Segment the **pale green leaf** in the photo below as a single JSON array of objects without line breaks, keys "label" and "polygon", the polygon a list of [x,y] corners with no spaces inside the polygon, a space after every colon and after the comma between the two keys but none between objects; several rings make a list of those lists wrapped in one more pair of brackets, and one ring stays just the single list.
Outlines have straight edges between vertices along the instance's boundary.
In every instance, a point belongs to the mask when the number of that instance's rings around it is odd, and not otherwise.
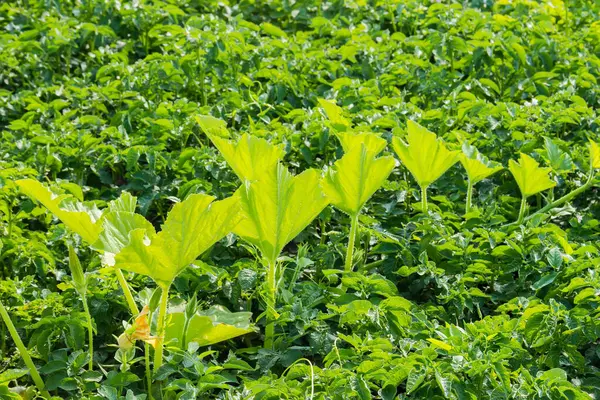
[{"label": "pale green leaf", "polygon": [[307,170],[297,176],[293,176],[284,166],[278,164],[262,174],[261,179],[255,182],[247,182],[238,190],[245,218],[235,227],[234,232],[245,240],[257,246],[265,258],[270,261],[274,261],[279,255],[284,246],[297,236],[325,207],[329,203],[321,191],[319,171],[312,169]]},{"label": "pale green leaf", "polygon": [[553,187],[557,184],[548,176],[552,169],[540,167],[538,162],[531,157],[521,152],[519,163],[513,160],[509,160],[509,169],[513,175],[520,189],[522,196],[526,198],[532,195]]},{"label": "pale green leaf", "polygon": [[343,117],[343,109],[335,104],[335,103],[329,100],[322,99],[318,99],[319,104],[324,110],[328,118],[336,130],[343,131],[351,129],[351,124],[348,120]]},{"label": "pale green leaf", "polygon": [[100,210],[94,206],[89,206],[77,201],[72,195],[56,195],[42,184],[34,179],[23,179],[16,182],[22,192],[31,198],[41,203],[59,219],[70,229],[81,236],[83,240],[90,244],[96,241],[101,231],[101,227],[98,221],[101,215]]},{"label": "pale green leaf", "polygon": [[473,185],[482,180],[503,169],[501,164],[489,160],[484,156],[474,147],[465,142],[462,147],[462,152],[460,160],[467,173],[468,179]]},{"label": "pale green leaf", "polygon": [[368,200],[385,182],[395,165],[393,157],[383,157],[377,158],[373,152],[369,152],[364,144],[353,148],[334,164],[326,173],[322,181],[322,188],[330,203],[351,216],[357,215]]},{"label": "pale green leaf", "polygon": [[166,331],[166,342],[171,341],[176,339],[183,349],[187,348],[188,343],[195,342],[200,346],[206,346],[225,341],[254,331],[253,327],[250,322],[251,312],[239,312],[233,313],[219,306],[214,306],[207,310],[199,312],[193,315],[189,323],[185,337],[186,343],[182,343],[185,326],[185,312],[170,312],[170,321]]},{"label": "pale green leaf", "polygon": [[179,273],[216,242],[230,232],[237,225],[241,218],[239,197],[235,196],[219,201],[213,202],[214,197],[201,194],[193,194],[184,201],[175,205],[169,214],[160,232],[155,234],[147,229],[136,229],[130,232],[129,243],[115,256],[115,267],[149,276],[164,288],[169,285]]},{"label": "pale green leaf", "polygon": [[72,245],[68,245],[69,259],[69,268],[70,268],[73,280],[73,285],[78,293],[82,296],[85,296],[86,291],[87,287],[87,283],[85,275],[79,259]]},{"label": "pale green leaf", "polygon": [[394,149],[402,162],[415,178],[420,187],[425,188],[435,181],[457,162],[460,156],[460,151],[449,151],[444,144],[438,139],[436,135],[420,125],[410,120],[408,122],[408,144],[394,136],[392,143]]},{"label": "pale green leaf", "polygon": [[589,139],[590,149],[590,156],[592,168],[596,169],[600,169],[600,148],[597,143]]},{"label": "pale green leaf", "polygon": [[377,155],[379,153],[386,147],[387,143],[385,139],[381,138],[374,134],[370,133],[337,132],[336,134],[339,139],[345,153],[347,153],[355,147],[365,146],[368,151],[374,153],[373,155]]},{"label": "pale green leaf", "polygon": [[212,137],[212,136],[228,138],[230,135],[226,127],[226,122],[220,119],[211,116],[205,115],[199,115],[195,117],[196,121],[207,136]]}]

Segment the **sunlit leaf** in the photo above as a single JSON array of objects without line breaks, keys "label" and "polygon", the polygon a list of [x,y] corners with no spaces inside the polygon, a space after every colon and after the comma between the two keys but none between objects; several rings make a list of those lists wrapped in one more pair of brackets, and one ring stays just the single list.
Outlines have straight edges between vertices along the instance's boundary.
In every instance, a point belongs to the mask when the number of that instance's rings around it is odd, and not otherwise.
[{"label": "sunlit leaf", "polygon": [[548,176],[552,169],[540,167],[538,162],[529,156],[521,152],[519,163],[513,160],[509,160],[509,169],[517,182],[523,197],[528,197],[532,195],[553,187],[557,184]]},{"label": "sunlit leaf", "polygon": [[560,172],[565,171],[569,171],[573,169],[574,165],[571,158],[567,153],[562,151],[550,138],[546,137],[544,139],[545,147],[548,159],[553,170]]},{"label": "sunlit leaf", "polygon": [[101,211],[95,206],[89,206],[76,200],[72,195],[56,195],[42,184],[34,179],[25,179],[16,181],[21,191],[31,198],[41,203],[59,219],[70,229],[81,236],[83,240],[89,243],[94,243],[97,239],[101,231],[101,226],[97,222],[101,216]]},{"label": "sunlit leaf", "polygon": [[285,245],[293,239],[324,209],[328,202],[323,194],[319,183],[320,175],[317,170],[309,169],[294,177],[284,166],[278,164],[262,175],[260,180],[255,182],[247,182],[238,190],[245,218],[235,227],[234,232],[260,249],[264,257],[271,261],[276,259]]},{"label": "sunlit leaf", "polygon": [[241,218],[239,198],[235,196],[219,201],[213,201],[214,197],[202,194],[193,194],[182,202],[175,205],[169,214],[165,223],[158,235],[147,229],[137,229],[130,232],[129,244],[119,252],[115,258],[115,267],[149,276],[163,287],[168,286],[179,273],[216,242],[230,232],[237,225]]},{"label": "sunlit leaf", "polygon": [[[239,312],[233,313],[219,306],[214,306],[207,310],[198,312],[190,319],[185,338],[186,343],[183,343],[183,348],[187,348],[187,343],[194,342],[201,346],[205,346],[217,343],[237,337],[254,331],[250,319],[253,313],[247,312]],[[183,340],[185,325],[185,312],[169,312],[170,320],[166,332],[166,341],[176,340],[181,344]]]},{"label": "sunlit leaf", "polygon": [[590,156],[592,168],[596,169],[600,169],[600,146],[595,142],[590,139],[589,138],[590,150]]},{"label": "sunlit leaf", "polygon": [[366,147],[367,151],[371,152],[375,155],[383,151],[387,144],[386,140],[377,136],[377,135],[370,133],[337,132],[336,135],[339,139],[345,153],[350,152],[353,148],[362,146]]},{"label": "sunlit leaf", "polygon": [[343,131],[351,129],[351,124],[348,120],[343,117],[343,109],[335,104],[335,103],[329,100],[322,99],[318,99],[319,104],[324,110],[328,118],[331,122],[334,128],[339,131]]},{"label": "sunlit leaf", "polygon": [[449,151],[444,144],[438,139],[436,135],[420,125],[410,120],[408,122],[408,144],[394,136],[392,143],[394,149],[402,162],[411,173],[422,188],[425,188],[435,181],[457,162],[460,156],[460,151]]},{"label": "sunlit leaf", "polygon": [[389,156],[377,158],[375,153],[369,151],[365,145],[354,147],[333,165],[326,173],[322,181],[323,191],[331,204],[348,214],[352,216],[357,215],[367,201],[383,184],[393,169],[395,164],[394,158]]},{"label": "sunlit leaf", "polygon": [[206,119],[204,121],[201,117],[197,117],[198,122],[215,146],[223,156],[228,164],[242,181],[247,180],[253,181],[259,179],[262,173],[274,165],[283,158],[285,152],[282,145],[273,145],[264,139],[245,134],[237,141],[227,140],[213,133],[221,128],[213,127],[215,125],[222,127],[220,124],[225,122],[212,118],[208,121],[220,121],[209,125]]},{"label": "sunlit leaf", "polygon": [[503,169],[501,164],[489,160],[484,156],[474,147],[465,142],[462,147],[462,152],[460,160],[467,173],[468,178],[471,183],[474,184],[482,180]]}]

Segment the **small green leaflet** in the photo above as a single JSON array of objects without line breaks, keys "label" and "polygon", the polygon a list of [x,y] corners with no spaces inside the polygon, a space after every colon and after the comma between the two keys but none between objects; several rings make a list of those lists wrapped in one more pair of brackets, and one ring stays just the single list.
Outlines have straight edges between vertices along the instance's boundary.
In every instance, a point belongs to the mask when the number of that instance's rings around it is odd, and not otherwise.
[{"label": "small green leaflet", "polygon": [[343,132],[351,129],[351,124],[348,120],[343,117],[343,109],[335,104],[335,103],[329,100],[322,99],[318,99],[319,104],[324,110],[333,127],[338,131]]},{"label": "small green leaflet", "polygon": [[547,137],[544,137],[545,148],[548,159],[553,170],[557,172],[564,172],[569,171],[573,169],[574,165],[571,158],[567,153],[562,151],[554,141]]},{"label": "small green leaflet", "polygon": [[532,195],[553,187],[557,184],[548,176],[552,169],[540,167],[538,162],[531,157],[521,152],[519,163],[513,160],[509,160],[509,169],[513,175],[520,189],[522,196],[526,198]]},{"label": "small green leaflet", "polygon": [[394,158],[389,156],[377,158],[375,152],[370,151],[365,144],[353,147],[327,171],[322,181],[323,191],[333,205],[351,216],[357,215],[368,200],[385,181],[394,167],[395,163]]},{"label": "small green leaflet", "polygon": [[327,206],[328,202],[320,187],[320,172],[314,169],[309,169],[294,177],[283,165],[277,164],[262,174],[260,180],[253,182],[246,182],[236,193],[240,196],[243,212],[245,218],[234,228],[233,232],[259,248],[263,256],[270,261],[275,261],[284,246],[293,239]]},{"label": "small green leaflet", "polygon": [[396,137],[393,138],[392,143],[393,148],[402,162],[412,174],[421,188],[426,188],[435,181],[457,162],[460,156],[460,151],[449,151],[444,144],[439,140],[435,134],[415,122],[408,120],[408,144]]},{"label": "small green leaflet", "polygon": [[236,195],[220,201],[213,201],[214,197],[202,194],[193,194],[182,202],[175,205],[169,214],[165,223],[158,235],[147,229],[134,229],[130,234],[129,244],[118,253],[115,258],[115,267],[149,276],[163,288],[168,287],[177,275],[212,245],[230,232],[239,222],[241,218],[239,199]]},{"label": "small green leaflet", "polygon": [[224,139],[214,132],[223,132],[224,128],[224,121],[210,117],[202,116],[197,116],[196,120],[236,174],[243,181],[248,180],[252,181],[260,179],[262,173],[282,159],[285,153],[282,145],[273,145],[264,139],[245,134],[237,141]]},{"label": "small green leaflet", "polygon": [[466,171],[469,180],[473,185],[482,180],[503,169],[502,165],[496,162],[491,161],[484,156],[473,146],[465,142],[462,147],[462,153],[460,159],[461,163]]}]

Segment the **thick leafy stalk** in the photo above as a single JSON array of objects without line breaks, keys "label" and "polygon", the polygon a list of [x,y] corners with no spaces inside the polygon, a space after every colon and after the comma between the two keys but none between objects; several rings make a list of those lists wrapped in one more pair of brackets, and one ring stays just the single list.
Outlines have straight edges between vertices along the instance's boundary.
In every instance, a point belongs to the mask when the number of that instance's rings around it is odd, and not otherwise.
[{"label": "thick leafy stalk", "polygon": [[126,300],[131,312],[132,316],[136,316],[140,313],[139,309],[136,304],[132,294],[126,281],[122,271],[118,268],[115,268],[115,273],[124,293]]},{"label": "thick leafy stalk", "polygon": [[267,278],[268,290],[266,303],[267,311],[266,309],[267,320],[267,324],[265,328],[265,348],[272,348],[273,346],[275,326],[276,312],[275,312],[277,288],[276,275],[276,260],[269,260],[267,268]]},{"label": "thick leafy stalk", "polygon": [[358,214],[351,216],[351,224],[350,229],[349,240],[346,254],[345,265],[345,272],[351,272],[353,267],[353,258],[355,243],[358,227]]},{"label": "thick leafy stalk", "polygon": [[427,187],[421,187],[421,199],[422,209],[423,213],[427,213],[428,211],[427,190]]},{"label": "thick leafy stalk", "polygon": [[471,181],[470,180],[468,181],[467,192],[466,203],[465,214],[467,214],[471,211],[472,203],[473,185]]},{"label": "thick leafy stalk", "polygon": [[87,302],[87,299],[85,295],[83,295],[82,298],[83,305],[86,316],[88,334],[89,356],[89,370],[92,371],[93,369],[93,356],[94,352],[93,343],[93,327],[91,315],[89,309]]},{"label": "thick leafy stalk", "polygon": [[37,369],[30,356],[27,349],[20,338],[12,321],[7,311],[0,301],[0,315],[5,323],[16,346],[25,364],[29,370],[31,376],[36,386],[44,398],[49,399],[51,398],[50,394],[45,390],[45,384],[38,372]]},{"label": "thick leafy stalk", "polygon": [[155,374],[162,365],[163,357],[163,352],[165,333],[167,312],[168,296],[169,286],[167,286],[162,288],[162,291],[160,301],[158,320],[157,333],[158,338],[156,346],[154,364],[154,372]]},{"label": "thick leafy stalk", "polygon": [[527,198],[524,196],[522,196],[522,197],[517,224],[521,224],[524,220],[525,213],[526,209],[526,202]]}]

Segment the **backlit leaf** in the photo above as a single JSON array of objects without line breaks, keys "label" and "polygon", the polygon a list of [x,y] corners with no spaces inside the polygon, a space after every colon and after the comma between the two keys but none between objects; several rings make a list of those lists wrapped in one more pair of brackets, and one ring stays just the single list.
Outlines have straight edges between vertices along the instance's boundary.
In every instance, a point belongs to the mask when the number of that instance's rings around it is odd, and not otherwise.
[{"label": "backlit leaf", "polygon": [[319,172],[311,168],[294,177],[284,166],[277,164],[262,175],[260,180],[253,182],[247,182],[238,190],[245,218],[234,228],[234,233],[258,247],[264,257],[271,261],[276,260],[284,246],[297,236],[324,209],[328,202],[321,190]]},{"label": "backlit leaf", "polygon": [[365,145],[354,147],[333,165],[326,173],[322,181],[323,191],[332,205],[352,216],[357,215],[366,202],[385,181],[394,167],[395,163],[394,159],[390,156],[377,158],[376,153],[368,151]]},{"label": "backlit leaf", "polygon": [[70,229],[81,236],[83,240],[89,243],[94,243],[97,239],[101,231],[100,224],[97,223],[101,215],[101,211],[96,206],[88,206],[83,203],[79,202],[71,195],[56,195],[42,184],[34,179],[26,179],[15,181],[21,191],[31,198],[41,203],[59,219]]},{"label": "backlit leaf", "polygon": [[465,142],[462,147],[462,152],[460,160],[467,173],[468,179],[473,185],[482,180],[503,169],[502,165],[498,163],[489,160],[484,156],[474,147]]},{"label": "backlit leaf", "polygon": [[333,102],[329,100],[322,99],[318,99],[319,104],[324,110],[328,118],[336,130],[341,131],[349,130],[351,128],[351,124],[348,120],[343,117],[343,109]]},{"label": "backlit leaf", "polygon": [[589,138],[590,150],[590,156],[592,168],[596,169],[600,169],[600,146],[595,142],[590,139]]},{"label": "backlit leaf", "polygon": [[158,235],[147,229],[135,229],[130,234],[129,243],[115,258],[115,267],[149,276],[163,287],[169,285],[177,275],[200,255],[234,228],[241,219],[239,198],[235,196],[219,201],[213,202],[214,197],[201,194],[193,194],[182,202],[175,205],[169,214],[165,223]]},{"label": "backlit leaf", "polygon": [[449,151],[444,144],[438,139],[436,135],[420,125],[410,120],[408,122],[408,144],[394,136],[392,143],[394,149],[402,162],[415,178],[420,187],[425,188],[435,181],[457,162],[460,156],[460,151]]},{"label": "backlit leaf", "polygon": [[519,163],[513,160],[509,160],[509,169],[517,182],[523,197],[528,197],[532,195],[548,189],[554,187],[556,184],[549,176],[551,169],[540,167],[538,162],[529,156],[521,152]]}]

